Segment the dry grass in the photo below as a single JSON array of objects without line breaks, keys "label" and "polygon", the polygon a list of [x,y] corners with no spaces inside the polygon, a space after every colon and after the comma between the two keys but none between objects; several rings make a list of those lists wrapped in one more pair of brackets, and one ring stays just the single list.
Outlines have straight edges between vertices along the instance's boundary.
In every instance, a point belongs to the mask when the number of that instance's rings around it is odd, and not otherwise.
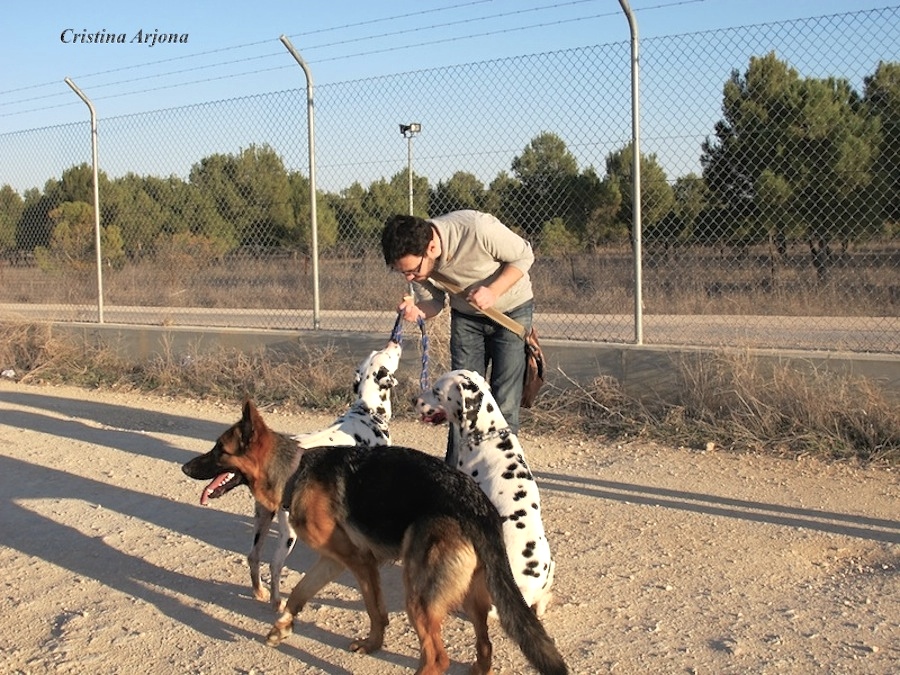
[{"label": "dry grass", "polygon": [[[895,283],[899,255],[894,242],[887,242],[880,248],[874,245],[837,256],[826,280],[819,279],[804,248],[797,244],[786,257],[774,259],[766,245],[736,249],[687,246],[664,252],[649,244],[645,252],[643,277],[645,302],[650,313],[715,315],[878,316],[894,312],[900,301],[900,285]],[[109,305],[264,309],[276,311],[313,308],[312,269],[308,259],[277,250],[258,255],[235,253],[221,259],[166,250],[153,257],[140,257],[104,271],[105,302]],[[541,308],[552,308],[555,313],[582,314],[585,307],[600,307],[607,314],[629,314],[633,308],[633,262],[630,246],[611,245],[595,253],[537,257],[531,273]],[[368,310],[397,295],[400,279],[386,269],[376,241],[361,242],[356,250],[319,260],[319,289],[322,308]],[[71,268],[50,274],[35,266],[0,266],[0,302],[38,304],[94,304],[97,290],[88,272],[81,283],[72,283]]]},{"label": "dry grass", "polygon": [[[722,354],[716,357],[686,361],[681,365],[681,399],[649,405],[627,397],[614,379],[599,377],[588,387],[570,381],[564,386],[546,385],[533,409],[523,411],[522,427],[534,433],[548,432],[613,440],[641,438],[698,448],[715,447],[731,450],[775,453],[792,456],[813,455],[829,460],[900,465],[900,411],[871,381],[808,369],[807,373],[783,366],[765,368],[748,355]],[[315,349],[280,355],[261,350],[249,353],[232,350],[176,356],[170,349],[142,363],[127,362],[103,344],[75,344],[55,335],[48,324],[0,323],[0,369],[15,369],[17,379],[24,383],[63,383],[83,387],[142,391],[164,395],[235,401],[249,395],[262,406],[300,407],[339,412],[351,402],[350,382],[355,365],[347,354]],[[429,372],[432,380],[448,367],[446,321],[430,325]],[[412,415],[405,402],[419,391],[418,377],[403,378],[394,395],[396,416]],[[417,334],[408,331],[405,345],[417,341]]]},{"label": "dry grass", "polygon": [[766,366],[746,353],[723,353],[705,361],[699,358],[681,364],[682,400],[668,412],[666,423],[660,427],[672,433],[681,433],[697,442],[704,440],[730,448],[773,451],[793,455],[817,455],[839,460],[851,458],[866,462],[898,462],[900,458],[900,416],[896,405],[868,379],[815,369],[811,363],[805,371],[785,364]]}]

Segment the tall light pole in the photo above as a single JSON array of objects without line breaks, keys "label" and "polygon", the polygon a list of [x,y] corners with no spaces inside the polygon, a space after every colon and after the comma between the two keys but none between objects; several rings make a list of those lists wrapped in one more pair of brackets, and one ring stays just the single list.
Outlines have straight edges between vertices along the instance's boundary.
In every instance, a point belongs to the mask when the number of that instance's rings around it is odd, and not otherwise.
[{"label": "tall light pole", "polygon": [[407,139],[408,151],[408,195],[409,203],[408,207],[410,216],[413,214],[413,185],[412,162],[412,140],[413,136],[421,132],[421,124],[416,122],[405,124],[400,123],[400,133]]},{"label": "tall light pole", "polygon": [[96,110],[92,102],[78,87],[71,78],[65,76],[64,81],[89,108],[91,121],[92,143],[92,164],[93,208],[94,224],[96,267],[98,298],[98,320],[99,324],[104,324],[104,299],[102,265],[101,233],[98,172],[98,131]]}]

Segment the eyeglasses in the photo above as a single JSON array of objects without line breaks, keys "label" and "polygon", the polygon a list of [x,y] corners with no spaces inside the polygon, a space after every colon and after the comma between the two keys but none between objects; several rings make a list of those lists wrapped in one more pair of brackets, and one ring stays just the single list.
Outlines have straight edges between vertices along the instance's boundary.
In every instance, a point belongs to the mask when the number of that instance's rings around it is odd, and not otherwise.
[{"label": "eyeglasses", "polygon": [[419,264],[414,269],[410,270],[396,270],[404,276],[412,276],[414,277],[419,275],[421,271],[424,261],[426,255],[422,255]]}]

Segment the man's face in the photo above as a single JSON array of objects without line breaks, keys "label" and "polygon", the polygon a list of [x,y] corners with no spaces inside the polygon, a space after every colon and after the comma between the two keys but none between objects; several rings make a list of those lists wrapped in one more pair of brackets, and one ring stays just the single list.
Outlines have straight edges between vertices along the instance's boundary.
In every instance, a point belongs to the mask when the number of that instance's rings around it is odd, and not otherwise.
[{"label": "man's face", "polygon": [[433,269],[433,263],[426,254],[421,256],[413,255],[408,255],[398,259],[394,265],[394,269],[405,277],[407,281],[422,281],[428,278]]}]

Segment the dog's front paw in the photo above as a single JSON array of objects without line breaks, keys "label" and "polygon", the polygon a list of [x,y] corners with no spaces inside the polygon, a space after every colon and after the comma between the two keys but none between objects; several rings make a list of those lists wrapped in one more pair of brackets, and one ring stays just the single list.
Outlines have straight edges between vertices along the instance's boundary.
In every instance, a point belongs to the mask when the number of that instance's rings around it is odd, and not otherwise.
[{"label": "dog's front paw", "polygon": [[270,646],[277,646],[284,639],[292,633],[293,621],[293,617],[289,614],[285,613],[277,620],[267,635],[266,643]]},{"label": "dog's front paw", "polygon": [[253,594],[255,599],[262,602],[268,602],[270,597],[269,591],[262,587],[253,589]]},{"label": "dog's front paw", "polygon": [[282,598],[272,598],[271,605],[277,616],[285,612],[286,606],[286,601]]}]

